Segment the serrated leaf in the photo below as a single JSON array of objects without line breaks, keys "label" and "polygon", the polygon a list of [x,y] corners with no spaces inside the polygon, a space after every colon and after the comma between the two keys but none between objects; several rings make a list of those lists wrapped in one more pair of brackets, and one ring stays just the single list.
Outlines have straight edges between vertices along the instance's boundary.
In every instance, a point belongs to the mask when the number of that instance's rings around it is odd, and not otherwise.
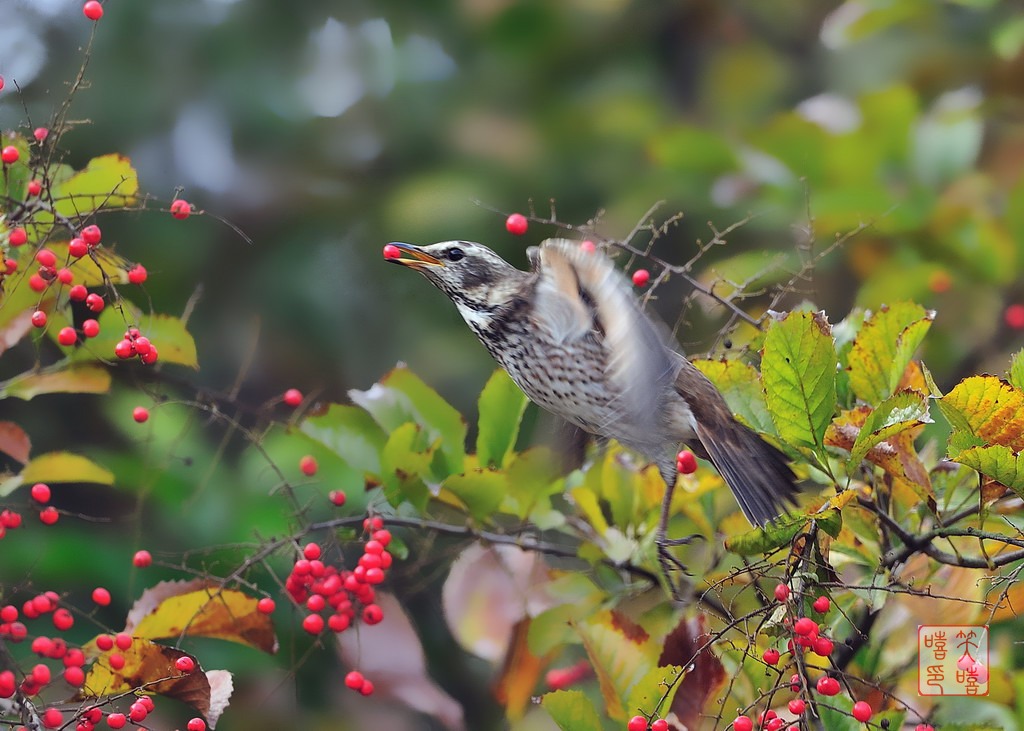
[{"label": "serrated leaf", "polygon": [[123,338],[128,325],[137,326],[159,351],[159,363],[173,363],[199,369],[195,341],[180,318],[163,314],[144,315],[134,306],[124,303],[120,311],[112,307],[105,308],[98,319],[100,330],[99,335],[86,341],[85,346],[77,349],[70,358],[77,362],[99,359],[113,359],[114,346]]},{"label": "serrated leaf", "polygon": [[738,360],[723,360],[695,359],[691,363],[706,376],[722,393],[731,410],[745,422],[758,431],[775,434],[775,426],[768,411],[763,390],[760,384],[760,375],[753,366]]},{"label": "serrated leaf", "polygon": [[508,478],[505,473],[486,470],[476,470],[462,474],[450,476],[442,483],[442,487],[458,497],[466,506],[472,516],[480,521],[488,521],[497,511],[508,489]]},{"label": "serrated leaf", "polygon": [[680,679],[684,674],[683,668],[674,665],[662,666],[655,665],[642,678],[633,685],[629,692],[625,708],[627,717],[636,714],[652,712],[656,709],[660,710],[663,715],[667,715],[667,711],[672,705],[673,700],[681,685]]},{"label": "serrated leaf", "polygon": [[851,473],[861,462],[871,448],[903,431],[931,422],[928,399],[922,394],[915,391],[902,391],[884,401],[868,415],[858,435],[851,451],[849,465]]},{"label": "serrated leaf", "polygon": [[1007,375],[1007,379],[1009,383],[1019,390],[1024,391],[1024,349],[1020,349],[1012,358],[1010,368]]},{"label": "serrated leaf", "polygon": [[625,715],[623,700],[631,689],[646,676],[650,669],[655,666],[662,647],[645,630],[620,612],[605,610],[575,625],[597,677],[608,715],[615,719],[620,719]]},{"label": "serrated leaf", "polygon": [[424,435],[420,427],[411,421],[394,430],[389,436],[381,454],[381,476],[384,486],[384,495],[392,505],[397,506],[405,499],[421,510],[425,509],[431,493],[423,482],[422,476],[428,474],[434,455],[434,446],[424,443]]},{"label": "serrated leaf", "polygon": [[762,528],[754,528],[738,535],[726,538],[725,547],[729,550],[740,555],[756,555],[768,553],[790,543],[793,539],[807,523],[807,516],[795,514],[788,514],[778,518]]},{"label": "serrated leaf", "polygon": [[865,321],[854,342],[848,358],[850,382],[851,387],[857,397],[870,404],[878,404],[894,393],[914,353],[930,327],[935,314],[914,303],[901,302],[890,306],[884,306]]},{"label": "serrated leaf", "polygon": [[562,731],[602,731],[603,727],[599,716],[590,699],[582,692],[578,690],[560,690],[542,695],[541,704]]},{"label": "serrated leaf", "polygon": [[13,397],[28,401],[41,394],[58,393],[105,393],[110,390],[111,378],[109,371],[104,367],[88,364],[81,364],[44,372],[30,372],[13,378],[0,386],[0,398]]},{"label": "serrated leaf", "polygon": [[504,466],[515,445],[521,422],[527,403],[527,398],[503,369],[498,369],[489,378],[479,398],[478,407],[478,433],[476,443],[477,457],[481,466]]},{"label": "serrated leaf", "polygon": [[75,483],[79,482],[111,485],[115,482],[113,473],[83,456],[67,452],[52,452],[35,457],[27,463],[20,476],[23,484],[39,482],[52,483]]},{"label": "serrated leaf", "polygon": [[331,403],[326,412],[307,417],[300,426],[301,431],[340,457],[351,467],[362,472],[377,475],[381,472],[380,454],[387,440],[387,436],[369,414],[362,409],[353,406]]},{"label": "serrated leaf", "polygon": [[966,465],[1008,487],[1020,496],[1024,498],[1024,455],[1012,451],[1009,447],[1002,445],[993,445],[969,448],[949,457],[954,461]]},{"label": "serrated leaf", "polygon": [[821,450],[823,436],[835,408],[836,355],[827,320],[820,313],[792,312],[782,320],[772,324],[765,337],[762,362],[762,379],[765,387],[767,407],[780,437],[791,444]]},{"label": "serrated leaf", "polygon": [[966,429],[973,435],[983,440],[986,444],[1008,446],[1015,454],[1024,449],[1024,393],[998,378],[993,376],[973,376],[963,380],[939,402],[948,419],[947,407],[960,416],[952,425],[958,429]]}]

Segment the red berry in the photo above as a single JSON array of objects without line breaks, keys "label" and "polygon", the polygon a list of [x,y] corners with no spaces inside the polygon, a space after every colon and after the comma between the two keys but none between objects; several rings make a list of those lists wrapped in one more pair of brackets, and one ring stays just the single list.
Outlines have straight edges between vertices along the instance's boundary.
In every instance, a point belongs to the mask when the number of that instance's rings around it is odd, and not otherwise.
[{"label": "red berry", "polygon": [[525,234],[528,228],[528,220],[522,214],[514,213],[509,215],[505,224],[508,231],[515,235],[521,235]]},{"label": "red berry", "polygon": [[320,558],[322,554],[322,550],[320,546],[314,542],[310,542],[303,547],[303,554],[306,559],[312,561]]},{"label": "red berry", "polygon": [[134,408],[132,415],[133,419],[138,423],[142,423],[146,422],[149,418],[149,411],[145,407],[139,406]]},{"label": "red berry", "polygon": [[170,212],[174,218],[181,220],[187,219],[191,215],[192,207],[188,202],[182,199],[175,199],[170,206]]},{"label": "red berry", "polygon": [[66,608],[58,608],[53,615],[52,621],[56,629],[63,632],[69,630],[74,624],[74,617]]},{"label": "red berry", "polygon": [[88,0],[83,7],[83,13],[88,20],[97,21],[103,16],[103,7],[98,0]]},{"label": "red berry", "polygon": [[797,698],[789,701],[788,706],[790,712],[795,715],[801,715],[804,711],[806,707],[806,703],[801,699]]},{"label": "red berry", "polygon": [[39,196],[42,190],[42,186],[39,180],[32,179],[27,185],[27,194],[32,197]]},{"label": "red berry", "polygon": [[374,686],[372,682],[368,680],[365,680],[359,690],[360,693],[364,696],[370,696],[374,691]]},{"label": "red berry", "polygon": [[58,511],[54,507],[50,506],[42,510],[39,515],[40,521],[47,525],[53,525],[58,521],[59,517]]},{"label": "red berry", "polygon": [[143,364],[148,365],[155,363],[158,359],[159,355],[156,347],[151,346],[147,353],[139,353],[140,360]]},{"label": "red berry", "polygon": [[78,284],[69,288],[68,293],[69,299],[73,301],[85,301],[88,295],[88,291],[84,285]]},{"label": "red berry", "polygon": [[47,320],[47,315],[45,311],[38,310],[33,312],[30,319],[31,323],[34,327],[40,328],[45,327]]},{"label": "red berry", "polygon": [[344,505],[346,501],[346,492],[339,490],[332,490],[328,495],[330,502],[334,505],[339,507]]},{"label": "red berry", "polygon": [[16,227],[9,232],[8,241],[11,246],[21,246],[27,242],[27,233],[25,229],[21,227]]},{"label": "red berry", "polygon": [[3,148],[0,152],[0,158],[4,164],[12,164],[18,161],[20,154],[18,149],[15,146],[11,145]]},{"label": "red berry", "polygon": [[811,619],[807,617],[802,617],[795,622],[794,626],[794,630],[798,635],[807,636],[817,633],[818,629],[817,624]]},{"label": "red berry", "polygon": [[271,597],[262,597],[257,603],[257,611],[263,614],[267,614],[268,615],[274,612],[276,608],[276,603]]},{"label": "red berry", "polygon": [[0,272],[0,276],[3,276],[3,274],[12,274],[17,271],[18,266],[16,261],[12,259],[8,259],[1,261],[4,272]]},{"label": "red berry", "polygon": [[383,246],[383,257],[388,260],[397,259],[401,256],[401,251],[398,247],[390,243]]},{"label": "red berry", "polygon": [[136,702],[130,705],[128,716],[129,720],[135,723],[140,723],[145,719],[148,714],[148,710],[140,702]]},{"label": "red berry", "polygon": [[379,543],[384,547],[388,546],[393,538],[389,530],[383,529],[375,531],[374,532],[371,539]]},{"label": "red berry", "polygon": [[780,652],[774,648],[768,648],[763,652],[762,658],[767,665],[776,665],[780,659]]},{"label": "red berry", "polygon": [[88,252],[88,246],[84,240],[80,238],[74,238],[69,242],[68,251],[71,256],[78,258],[85,256]]},{"label": "red berry", "polygon": [[100,327],[98,321],[94,319],[87,319],[82,324],[82,330],[84,335],[88,338],[94,338],[100,333]]},{"label": "red berry", "polygon": [[90,247],[96,246],[101,240],[102,236],[101,229],[95,225],[90,225],[83,229],[80,234],[81,239]]},{"label": "red berry", "polygon": [[919,724],[915,727],[915,731],[935,731],[934,727],[929,724]]},{"label": "red berry", "polygon": [[594,242],[590,240],[585,240],[580,243],[580,249],[587,253],[592,253],[596,251],[596,246]]},{"label": "red berry", "polygon": [[298,389],[290,388],[283,394],[283,402],[290,407],[297,407],[302,403],[303,395]]},{"label": "red berry", "polygon": [[36,292],[41,292],[45,290],[48,285],[47,281],[38,274],[32,274],[29,278],[29,288]]},{"label": "red berry", "polygon": [[695,472],[697,468],[697,461],[693,452],[689,450],[682,450],[677,455],[677,471],[683,474],[691,474]]},{"label": "red berry", "polygon": [[91,293],[87,295],[85,302],[87,308],[93,312],[99,313],[105,308],[105,301],[101,295],[95,293]]},{"label": "red berry", "polygon": [[121,359],[126,359],[134,355],[134,346],[132,342],[126,339],[125,339],[118,342],[115,346],[114,350],[115,356]]},{"label": "red berry", "polygon": [[344,682],[347,687],[357,691],[364,683],[364,677],[360,672],[353,670],[348,673],[344,678]]},{"label": "red berry", "polygon": [[135,353],[141,356],[148,354],[152,349],[152,343],[146,336],[136,336],[133,342]]},{"label": "red berry", "polygon": [[814,638],[812,645],[813,652],[818,655],[824,657],[828,657],[832,652],[834,648],[834,642],[825,636]]},{"label": "red berry", "polygon": [[328,619],[327,624],[331,631],[338,633],[346,631],[352,622],[347,614],[340,614],[334,613]]},{"label": "red berry", "polygon": [[184,655],[175,660],[175,666],[180,672],[188,674],[195,670],[195,662],[191,657]]},{"label": "red berry", "polygon": [[364,546],[364,552],[370,554],[375,554],[379,555],[383,553],[384,549],[384,545],[379,541],[371,538]]},{"label": "red berry", "polygon": [[735,718],[732,724],[733,731],[752,731],[753,727],[753,722],[748,716],[742,715]]},{"label": "red berry", "polygon": [[187,731],[206,731],[206,723],[200,717],[195,717],[190,719],[187,723],[186,728]]},{"label": "red berry", "polygon": [[872,717],[872,708],[866,701],[858,701],[853,705],[852,714],[855,719],[862,722],[866,722]]},{"label": "red berry", "polygon": [[383,519],[379,516],[375,516],[364,519],[363,526],[364,531],[369,532],[380,530],[384,524]]},{"label": "red berry", "polygon": [[8,624],[17,621],[19,615],[17,607],[13,605],[4,605],[0,610],[0,621]]},{"label": "red berry", "polygon": [[631,718],[627,724],[627,731],[647,731],[648,726],[647,719],[643,716],[638,715]]},{"label": "red berry", "polygon": [[785,725],[785,721],[782,719],[777,717],[772,719],[767,723],[765,727],[766,731],[780,731]]},{"label": "red berry", "polygon": [[115,635],[114,640],[115,645],[121,650],[124,651],[128,649],[132,646],[133,642],[132,636],[125,632],[120,632]]},{"label": "red berry", "polygon": [[777,600],[781,602],[787,601],[790,595],[790,589],[787,584],[780,583],[775,586],[774,595]]},{"label": "red berry", "polygon": [[107,716],[107,725],[112,729],[121,729],[126,725],[127,719],[125,715],[121,713],[112,713]]},{"label": "red berry", "polygon": [[651,731],[668,731],[669,728],[668,723],[665,719],[658,719],[653,721],[651,725]]},{"label": "red berry", "polygon": [[826,696],[832,696],[837,695],[840,691],[840,685],[837,679],[828,676],[824,676],[817,681],[816,686],[817,692]]},{"label": "red berry", "polygon": [[150,566],[152,563],[152,554],[147,550],[143,549],[136,552],[133,557],[133,565],[139,568],[144,568]]},{"label": "red berry", "polygon": [[812,606],[815,611],[823,614],[828,612],[830,608],[830,599],[826,596],[820,596],[813,602]]},{"label": "red berry", "polygon": [[637,269],[632,276],[632,281],[635,287],[643,287],[647,285],[650,279],[650,272],[645,269]]},{"label": "red berry", "polygon": [[48,128],[40,127],[33,130],[33,135],[36,140],[41,143],[47,139],[49,132]]},{"label": "red berry", "polygon": [[70,666],[64,669],[63,676],[65,682],[74,687],[79,687],[84,684],[85,674],[80,666]]},{"label": "red berry", "polygon": [[31,677],[34,682],[39,685],[42,686],[48,685],[52,678],[50,669],[48,665],[40,663],[35,666],[34,667],[31,673]]},{"label": "red berry", "polygon": [[1024,304],[1011,304],[1006,309],[1004,313],[1004,318],[1007,325],[1013,329],[1024,329]]},{"label": "red berry", "polygon": [[60,728],[63,724],[63,714],[59,709],[51,707],[45,710],[42,715],[42,722],[44,727],[50,729],[55,729]]},{"label": "red berry", "polygon": [[363,608],[362,618],[365,623],[369,625],[374,625],[379,623],[383,618],[383,612],[379,606],[375,604],[369,604]]},{"label": "red berry", "polygon": [[57,273],[57,278],[62,284],[69,285],[73,282],[74,278],[74,274],[70,269],[66,268],[61,268]]},{"label": "red berry", "polygon": [[144,266],[140,264],[136,264],[132,269],[128,270],[128,279],[131,284],[139,285],[146,281],[148,274]]},{"label": "red berry", "polygon": [[92,593],[92,600],[97,604],[101,606],[108,606],[111,602],[111,596],[108,590],[102,587],[96,587]]},{"label": "red berry", "polygon": [[366,583],[373,585],[379,584],[383,582],[385,578],[384,571],[380,568],[367,568],[365,576]]},{"label": "red berry", "polygon": [[105,634],[100,634],[95,640],[98,649],[104,652],[111,650],[114,646],[114,642],[113,638]]},{"label": "red berry", "polygon": [[303,619],[302,626],[306,632],[312,635],[318,635],[324,630],[324,618],[318,614],[309,614]]},{"label": "red berry", "polygon": [[38,251],[35,256],[35,261],[45,267],[54,267],[56,263],[56,255],[48,249],[43,248]]},{"label": "red berry", "polygon": [[305,455],[300,459],[299,466],[301,472],[307,476],[312,476],[316,474],[318,470],[318,464],[316,459],[310,455]]}]

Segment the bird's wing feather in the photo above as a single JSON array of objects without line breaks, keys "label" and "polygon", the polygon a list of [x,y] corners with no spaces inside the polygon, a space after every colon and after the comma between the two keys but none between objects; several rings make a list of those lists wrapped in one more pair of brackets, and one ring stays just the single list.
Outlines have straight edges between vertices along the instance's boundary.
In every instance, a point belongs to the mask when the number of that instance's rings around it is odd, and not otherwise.
[{"label": "bird's wing feather", "polygon": [[660,428],[660,396],[673,382],[680,366],[678,355],[670,350],[663,335],[641,308],[628,283],[609,258],[599,253],[582,250],[578,243],[562,239],[550,239],[541,244],[537,304],[533,312],[538,325],[559,336],[566,342],[589,336],[601,341],[606,351],[606,375],[615,393],[619,394],[619,410],[627,412],[634,427],[656,433]]}]

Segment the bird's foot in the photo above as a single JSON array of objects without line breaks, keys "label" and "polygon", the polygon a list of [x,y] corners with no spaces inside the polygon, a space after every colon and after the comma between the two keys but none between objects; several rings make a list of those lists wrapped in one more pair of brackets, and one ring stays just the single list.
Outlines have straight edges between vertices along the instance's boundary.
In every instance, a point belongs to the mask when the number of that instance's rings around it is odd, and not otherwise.
[{"label": "bird's foot", "polygon": [[692,583],[687,579],[692,576],[687,566],[670,551],[672,547],[691,542],[696,536],[692,536],[682,539],[668,539],[661,535],[656,542],[658,560],[661,571],[670,590],[673,601],[683,604],[687,599],[688,592],[684,589]]},{"label": "bird's foot", "polygon": [[670,547],[682,545],[688,545],[698,540],[702,541],[707,540],[705,536],[701,534],[693,534],[680,538],[670,539],[666,537],[662,537],[658,542],[660,550],[660,546]]}]

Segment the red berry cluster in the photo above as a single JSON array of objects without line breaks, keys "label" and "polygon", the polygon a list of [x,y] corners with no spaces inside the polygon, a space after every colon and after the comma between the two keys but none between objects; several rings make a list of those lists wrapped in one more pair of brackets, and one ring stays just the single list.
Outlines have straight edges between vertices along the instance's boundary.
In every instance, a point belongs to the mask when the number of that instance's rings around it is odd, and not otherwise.
[{"label": "red berry cluster", "polygon": [[120,359],[126,359],[137,356],[142,363],[148,365],[157,362],[159,355],[156,346],[135,327],[129,327],[122,340],[115,345],[114,353]]},{"label": "red berry cluster", "polygon": [[[33,501],[42,506],[39,513],[39,520],[45,525],[53,525],[58,521],[60,513],[53,506],[45,505],[50,501],[51,493],[49,486],[44,483],[36,483],[30,489],[30,495]],[[0,513],[0,540],[4,537],[7,531],[22,527],[22,515],[13,509],[5,508]]]},{"label": "red berry cluster", "polygon": [[626,727],[627,731],[663,731],[668,731],[668,722],[664,719],[659,718],[653,720],[648,723],[647,717],[638,715],[631,718],[628,722]]},{"label": "red berry cluster", "polygon": [[[345,631],[357,621],[370,625],[378,624],[383,618],[383,612],[375,602],[375,587],[384,581],[387,569],[392,565],[392,556],[386,549],[391,541],[391,533],[383,527],[383,521],[378,515],[364,520],[363,526],[368,538],[363,546],[363,553],[354,569],[350,570],[324,563],[322,546],[312,542],[304,546],[285,582],[285,587],[294,602],[304,606],[309,612],[302,621],[302,628],[311,635],[319,635],[326,628],[336,633]],[[266,598],[260,601],[259,610],[267,613],[274,610],[273,600]],[[362,682],[358,689],[364,689]]]},{"label": "red berry cluster", "polygon": [[[795,619],[787,618],[783,624],[791,629],[792,635],[787,644],[788,653],[793,654],[799,649],[802,653],[808,650],[822,657],[829,657],[834,649],[834,641],[824,634],[818,623],[810,617],[803,616]],[[815,684],[816,691],[823,696],[834,696],[841,692],[841,685],[835,677],[824,675]],[[775,712],[768,710],[763,713],[759,723],[763,728],[773,731],[783,728],[787,722],[776,717]],[[873,714],[870,704],[859,700],[853,705],[852,715],[857,721],[867,722]],[[779,603],[787,604],[790,600],[792,593],[788,584],[780,583],[774,589],[774,597]],[[772,646],[762,652],[762,659],[767,665],[776,666],[781,660],[781,652]],[[812,602],[812,607],[818,614],[827,614],[832,603],[827,596],[821,595]],[[736,731],[750,731],[754,725],[749,717],[741,715],[734,720],[733,727]],[[806,709],[806,702],[800,697],[789,702],[789,711],[799,717]],[[797,694],[803,689],[800,675],[794,673],[790,680],[790,689]]]}]

